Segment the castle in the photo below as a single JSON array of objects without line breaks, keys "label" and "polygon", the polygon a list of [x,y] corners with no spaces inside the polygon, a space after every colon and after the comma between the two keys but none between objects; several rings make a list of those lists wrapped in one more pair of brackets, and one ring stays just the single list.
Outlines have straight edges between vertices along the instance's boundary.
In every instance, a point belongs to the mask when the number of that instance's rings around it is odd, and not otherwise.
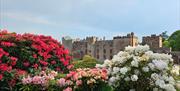
[{"label": "castle", "polygon": [[150,46],[151,50],[155,51],[153,52],[164,53],[170,53],[175,56],[172,57],[175,57],[178,63],[180,63],[180,57],[179,52],[171,52],[171,49],[169,48],[164,48],[162,44],[162,37],[159,35],[144,36],[142,39],[142,43],[138,43],[138,39],[133,32],[132,32],[124,36],[119,36],[113,37],[113,40],[105,40],[105,36],[103,39],[97,39],[99,38],[94,36],[92,37],[86,37],[86,38],[82,40],[78,39],[74,40],[67,36],[62,38],[62,43],[65,47],[66,48],[70,50],[74,58],[76,58],[80,59],[85,55],[89,55],[99,60],[100,61],[102,61],[106,59],[112,59],[113,55],[117,54],[119,51],[123,51],[126,46],[136,46],[139,44],[145,45],[146,44]]},{"label": "castle", "polygon": [[68,49],[72,52],[74,58],[81,58],[85,55],[89,55],[99,60],[112,59],[113,55],[117,54],[119,51],[123,50],[126,46],[130,45],[131,46],[136,46],[138,43],[138,38],[133,34],[135,33],[129,33],[131,34],[127,34],[127,36],[117,36],[112,39],[114,40],[105,40],[105,38],[101,39],[97,39],[99,38],[92,36],[94,37],[86,37],[86,39],[80,40],[73,40],[68,37],[63,37],[62,40],[62,44]]}]

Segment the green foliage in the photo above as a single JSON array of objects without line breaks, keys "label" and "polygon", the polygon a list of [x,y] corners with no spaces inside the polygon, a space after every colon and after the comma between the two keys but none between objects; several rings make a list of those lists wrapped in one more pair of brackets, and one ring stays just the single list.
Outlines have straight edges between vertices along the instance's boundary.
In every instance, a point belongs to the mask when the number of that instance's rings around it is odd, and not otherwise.
[{"label": "green foliage", "polygon": [[169,41],[167,40],[166,39],[163,43],[163,46],[168,47],[170,47]]},{"label": "green foliage", "polygon": [[170,43],[165,43],[170,47],[171,47],[173,51],[180,51],[180,30],[175,31],[169,38],[168,41]]},{"label": "green foliage", "polygon": [[96,59],[88,55],[85,55],[83,58],[83,60],[74,61],[73,63],[74,65],[74,69],[81,68],[94,68],[98,62]]}]

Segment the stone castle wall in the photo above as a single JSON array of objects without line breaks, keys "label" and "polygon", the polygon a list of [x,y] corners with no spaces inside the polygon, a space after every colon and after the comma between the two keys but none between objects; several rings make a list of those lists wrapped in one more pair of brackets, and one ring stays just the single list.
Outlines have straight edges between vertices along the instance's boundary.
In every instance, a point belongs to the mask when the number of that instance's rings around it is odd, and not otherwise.
[{"label": "stone castle wall", "polygon": [[150,46],[151,49],[161,48],[162,46],[162,37],[160,36],[154,35],[150,35],[152,36],[147,36],[143,37],[142,42],[142,44],[146,44]]},{"label": "stone castle wall", "polygon": [[[123,51],[125,47],[129,45],[130,46],[137,46],[138,44],[138,38],[133,34],[135,33],[131,33],[124,36],[119,36],[113,37],[113,40],[105,40],[105,38],[102,40],[98,40],[98,38],[93,36],[94,37],[86,37],[86,39],[80,40],[73,40],[69,38],[62,38],[62,43],[65,47],[66,48],[70,50],[74,58],[82,59],[84,55],[89,55],[99,60],[99,61],[103,61],[106,59],[112,59],[113,55],[117,54],[119,51]],[[162,37],[160,36],[154,35],[150,35],[152,36],[144,36],[142,40],[142,44],[144,45],[146,44],[150,46],[151,50],[157,53],[165,53],[172,54],[173,58],[176,61],[174,62],[180,64],[180,52],[171,52],[171,50],[170,48],[166,48],[162,46]]]},{"label": "stone castle wall", "polygon": [[69,40],[62,39],[62,41],[63,45],[67,47],[67,48],[71,50],[74,57],[75,58],[81,58],[85,55],[89,55],[99,60],[112,59],[113,55],[117,54],[120,51],[124,50],[125,47],[129,45],[132,46],[136,46],[138,44],[138,40],[136,36],[134,36],[134,33],[132,33],[125,36],[117,36],[112,39],[114,40],[108,40],[102,39],[104,40],[98,40],[98,38],[96,37],[86,37],[86,39],[78,41],[72,41],[72,45],[70,42],[69,44]]}]

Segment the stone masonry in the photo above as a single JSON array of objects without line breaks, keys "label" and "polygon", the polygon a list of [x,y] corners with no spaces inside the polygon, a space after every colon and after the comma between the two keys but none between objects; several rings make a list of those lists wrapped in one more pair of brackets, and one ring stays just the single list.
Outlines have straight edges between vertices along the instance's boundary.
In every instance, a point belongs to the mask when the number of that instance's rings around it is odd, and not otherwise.
[{"label": "stone masonry", "polygon": [[119,36],[113,37],[113,40],[105,40],[105,38],[99,40],[98,38],[93,36],[94,37],[86,37],[86,39],[80,40],[73,40],[67,37],[63,37],[62,40],[62,44],[71,51],[74,58],[80,58],[80,59],[85,55],[89,55],[101,61],[105,60],[106,59],[112,59],[113,55],[117,54],[120,51],[124,50],[125,47],[129,45],[130,46],[136,46],[138,43],[138,38],[134,35],[133,31],[132,33],[128,34],[125,36]]},{"label": "stone masonry", "polygon": [[[100,61],[102,61],[106,59],[112,59],[113,55],[117,54],[119,51],[123,51],[125,47],[129,45],[130,46],[136,46],[140,43],[138,43],[138,38],[134,35],[133,31],[125,36],[119,36],[113,37],[113,40],[105,40],[105,38],[101,39],[97,39],[99,38],[94,36],[90,37],[86,37],[86,38],[82,40],[78,39],[74,40],[67,36],[62,38],[62,43],[65,47],[66,48],[70,50],[74,58],[81,59],[85,55],[89,55],[99,60]],[[150,46],[151,50],[158,53],[167,53],[172,55],[174,60],[175,60],[175,63],[180,64],[180,52],[173,52],[172,53],[171,48],[167,48],[163,47],[162,42],[162,38],[160,35],[156,35],[154,34],[150,36],[144,36],[142,39],[142,43],[140,44],[144,45],[146,44]]]}]

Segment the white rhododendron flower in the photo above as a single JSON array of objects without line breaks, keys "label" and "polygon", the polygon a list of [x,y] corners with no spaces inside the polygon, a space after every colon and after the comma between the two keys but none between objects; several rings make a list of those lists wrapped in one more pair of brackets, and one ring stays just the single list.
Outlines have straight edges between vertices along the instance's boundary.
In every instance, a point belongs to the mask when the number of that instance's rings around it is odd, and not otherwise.
[{"label": "white rhododendron flower", "polygon": [[109,84],[112,85],[116,82],[116,77],[113,77],[109,78]]},{"label": "white rhododendron flower", "polygon": [[135,89],[131,89],[128,91],[137,91]]},{"label": "white rhododendron flower", "polygon": [[149,46],[147,45],[143,46],[139,45],[134,49],[136,50],[134,50],[136,55],[146,52],[149,50]]},{"label": "white rhododendron flower", "polygon": [[180,65],[174,65],[172,68],[171,73],[178,76],[180,75]]},{"label": "white rhododendron flower", "polygon": [[154,65],[155,65],[157,69],[162,70],[169,68],[168,67],[167,63],[165,61],[161,60],[154,60],[152,61]]},{"label": "white rhododendron flower", "polygon": [[120,71],[120,68],[118,67],[113,67],[113,74],[115,74]]},{"label": "white rhododendron flower", "polygon": [[127,77],[123,79],[126,81],[130,81],[130,79],[131,78]]},{"label": "white rhododendron flower", "polygon": [[148,65],[152,71],[153,69],[154,71],[155,65],[153,63],[149,63]]},{"label": "white rhododendron flower", "polygon": [[176,90],[172,84],[166,84],[162,87],[167,91],[176,91]]},{"label": "white rhododendron flower", "polygon": [[159,79],[159,75],[155,73],[152,73],[151,76],[152,79],[155,80]]},{"label": "white rhododendron flower", "polygon": [[138,67],[139,64],[137,60],[133,60],[131,63],[132,66],[134,67]]},{"label": "white rhododendron flower", "polygon": [[137,47],[133,47],[129,46],[125,48],[125,51],[121,51],[115,55],[113,56],[112,60],[105,60],[103,64],[101,65],[97,65],[97,67],[102,68],[104,67],[108,69],[109,81],[108,80],[109,85],[113,86],[114,87],[116,91],[140,91],[138,90],[145,91],[176,91],[174,86],[176,85],[176,82],[173,77],[171,73],[175,74],[179,74],[179,67],[176,66],[172,67],[173,63],[173,60],[171,55],[165,54],[153,53],[153,52],[149,50],[149,46],[145,45],[146,46],[138,45]]},{"label": "white rhododendron flower", "polygon": [[125,75],[128,70],[127,67],[122,67],[124,68],[120,68],[120,73]]},{"label": "white rhododendron flower", "polygon": [[137,81],[138,80],[138,76],[136,75],[132,75],[131,78],[132,81]]},{"label": "white rhododendron flower", "polygon": [[147,66],[145,67],[144,67],[141,69],[145,72],[149,72],[149,67]]},{"label": "white rhododendron flower", "polygon": [[127,46],[125,49],[126,52],[130,53],[130,54],[134,52],[135,47]]},{"label": "white rhododendron flower", "polygon": [[134,74],[139,75],[140,73],[140,71],[136,69],[135,71],[134,69]]},{"label": "white rhododendron flower", "polygon": [[155,81],[155,84],[160,87],[163,88],[164,84],[165,86],[165,81],[160,79],[159,79]]}]

